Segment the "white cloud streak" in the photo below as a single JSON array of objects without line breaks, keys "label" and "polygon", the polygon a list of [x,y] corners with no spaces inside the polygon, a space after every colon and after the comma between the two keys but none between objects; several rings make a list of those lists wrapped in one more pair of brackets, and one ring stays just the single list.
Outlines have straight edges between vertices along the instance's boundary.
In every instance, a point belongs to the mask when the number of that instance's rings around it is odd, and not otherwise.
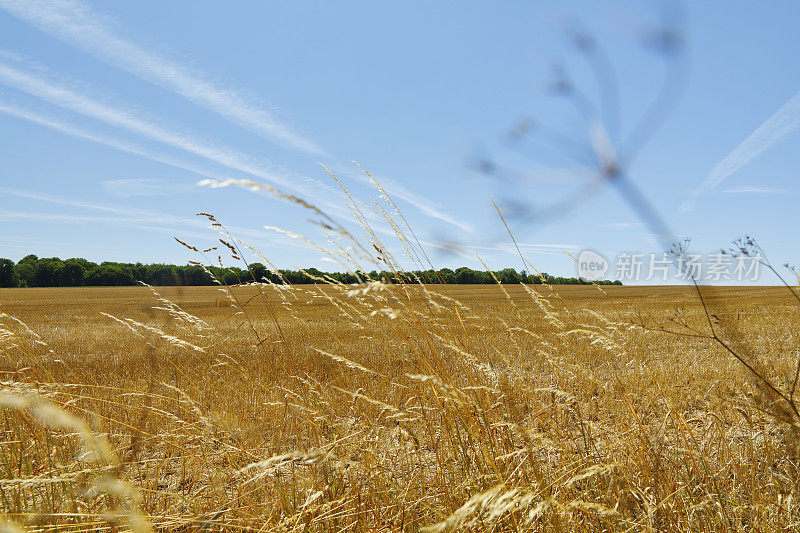
[{"label": "white cloud streak", "polygon": [[136,144],[113,137],[93,132],[63,121],[0,99],[0,112],[16,118],[24,120],[52,129],[61,133],[111,147],[120,151],[130,153],[164,164],[185,170],[203,177],[219,177],[219,174],[190,163],[159,153]]},{"label": "white cloud streak", "polygon": [[790,191],[785,189],[766,187],[742,187],[727,189],[722,192],[728,193],[741,194],[784,194]]},{"label": "white cloud streak", "polygon": [[[444,212],[442,206],[410,191],[399,183],[383,176],[376,177],[385,191],[390,194],[393,200],[398,198],[417,208],[423,213],[430,217],[452,225],[464,231],[470,232],[474,232],[474,225],[459,219]],[[343,175],[373,187],[374,185],[370,178],[362,171],[353,169],[341,168],[337,168],[335,174],[339,175]]]},{"label": "white cloud streak", "polygon": [[[86,129],[0,99],[0,112],[44,126],[66,134],[112,147],[118,150],[138,155],[154,161],[192,172],[204,178],[223,179],[231,179],[235,176],[211,170],[187,161],[166,155],[125,140],[94,132]],[[203,150],[200,145],[189,144],[181,146],[178,138],[165,137],[164,142],[169,145],[184,149],[209,161],[240,172],[269,181],[279,186],[287,184],[285,180],[276,181],[275,176],[245,158],[239,159],[233,151],[220,150],[210,147],[208,151]],[[341,205],[328,200],[320,199],[318,195],[297,186],[288,186],[292,189],[323,206],[332,214],[352,222],[352,217]],[[328,199],[342,198],[341,193],[318,181],[300,176],[301,178],[315,185],[313,189],[318,192],[327,191]],[[112,123],[118,118],[112,110],[101,106],[97,116],[109,115]],[[153,130],[143,130],[152,134],[147,136],[153,138],[160,137],[157,125]],[[215,154],[228,154],[220,159]],[[134,118],[134,122],[141,122],[143,127],[147,124]],[[88,114],[94,107],[86,107]],[[126,122],[120,118],[119,123]]]},{"label": "white cloud streak", "polygon": [[212,177],[214,173],[142,147],[136,144],[105,135],[93,132],[66,122],[0,99],[0,112],[19,119],[26,120],[68,135],[112,147],[118,150],[134,154],[165,164],[190,171],[204,177]]},{"label": "white cloud streak", "polygon": [[169,196],[189,190],[189,185],[182,186],[156,179],[142,178],[136,178],[134,179],[113,179],[100,182],[101,189],[114,196],[125,198],[138,197]]},{"label": "white cloud streak", "polygon": [[[184,227],[176,227],[164,225],[163,221],[156,220],[146,220],[135,217],[107,216],[99,215],[77,215],[47,212],[41,212],[0,210],[0,221],[6,223],[23,222],[27,225],[34,223],[85,224],[116,224],[126,228],[153,232],[166,233],[173,237],[177,236],[183,239],[208,239],[214,236],[211,232],[203,232],[195,230],[188,230]],[[31,244],[36,244],[34,240],[27,245],[3,244],[6,246],[31,251]],[[291,245],[288,243],[281,243],[280,247]],[[97,248],[102,249],[106,246],[93,245]],[[84,248],[86,243],[80,243],[79,247]],[[64,242],[59,242],[58,245],[64,245]],[[261,236],[269,239],[269,236]]]},{"label": "white cloud streak", "polygon": [[297,182],[301,180],[311,183],[316,187],[327,187],[323,184],[310,178],[291,174],[285,171],[276,171],[274,166],[259,162],[229,147],[214,145],[195,138],[187,134],[174,131],[141,117],[134,113],[102,102],[82,94],[62,84],[31,72],[22,70],[8,63],[0,61],[0,82],[17,90],[27,93],[52,104],[89,117],[130,132],[190,153],[226,167],[263,179],[279,187],[300,191]]},{"label": "white cloud streak", "polygon": [[473,232],[474,228],[473,224],[462,221],[442,211],[440,206],[410,191],[396,182],[383,184],[385,190],[393,197],[399,198],[414,206],[422,212],[430,217],[450,224],[464,231]]},{"label": "white cloud streak", "polygon": [[[80,93],[76,89],[42,75],[42,69],[29,66],[26,71],[8,62],[2,62],[3,58],[21,63],[23,58],[13,53],[0,51],[0,82],[17,90],[30,94],[47,102],[198,156],[235,170],[260,178],[285,189],[290,189],[310,197],[314,196],[302,183],[318,191],[325,191],[331,198],[341,197],[340,192],[321,182],[256,160],[228,147],[211,144],[185,133],[172,130],[145,118],[134,112],[101,102],[97,99]],[[11,0],[0,0],[0,6],[27,20],[25,13],[31,16],[30,22],[41,19],[49,21],[46,26],[73,26],[78,19],[83,20],[93,32],[98,24],[86,22],[86,7],[69,0],[39,0],[22,3]],[[440,206],[406,189],[397,183],[381,179],[388,192],[412,205],[428,216],[469,232],[474,230],[472,225],[444,212]],[[339,204],[327,202],[327,208],[342,213]],[[249,118],[257,117],[258,113],[252,109],[241,113]],[[369,182],[364,176],[357,172],[347,172],[351,177],[357,174],[361,182]],[[52,4],[56,9],[52,12],[45,10],[42,6]],[[105,44],[96,48],[103,50],[107,48]],[[66,11],[71,15],[61,17]]]},{"label": "white cloud streak", "polygon": [[325,152],[313,142],[297,133],[278,121],[272,113],[241,92],[211,81],[208,75],[199,70],[182,64],[119,36],[112,28],[111,24],[85,4],[75,0],[0,0],[0,6],[13,15],[49,34],[89,54],[158,86],[178,94],[197,105],[214,112],[236,124],[284,146],[323,156]]},{"label": "white cloud streak", "polygon": [[611,223],[602,224],[602,227],[604,227],[621,230],[639,228],[643,227],[643,224],[640,222],[613,222]]},{"label": "white cloud streak", "polygon": [[749,163],[758,156],[770,148],[796,129],[800,124],[800,92],[798,92],[778,109],[777,111],[718,163],[714,167],[700,186],[683,205],[680,210],[685,212],[691,210],[699,196],[715,188],[731,175]]},{"label": "white cloud streak", "polygon": [[[41,75],[41,68],[24,70],[2,60],[12,55],[3,52],[0,56],[0,83],[39,98],[51,104],[91,118],[120,129],[189,153],[219,165],[266,181],[280,188],[292,190],[315,201],[333,214],[352,221],[351,215],[343,210],[344,198],[341,192],[320,181],[258,161],[229,147],[212,144],[185,133],[172,130],[145,118],[134,112],[111,105],[80,93],[71,87]],[[157,161],[192,171],[206,177],[227,178],[207,170],[200,170],[194,166],[129,143],[88,132],[61,122],[55,126],[53,119],[30,118],[37,113],[29,111],[14,113],[0,102],[0,110],[59,130],[66,133],[106,144],[125,151],[136,153]],[[381,182],[390,194],[404,200],[429,216],[455,226],[464,231],[473,231],[472,225],[443,212],[439,206],[409,191],[394,181],[382,178]],[[361,172],[343,171],[347,175],[358,178],[361,182],[369,183],[369,179]],[[319,196],[322,191],[326,196],[325,200]]]},{"label": "white cloud streak", "polygon": [[[124,152],[131,153],[161,163],[191,172],[205,178],[229,180],[234,178],[228,175],[212,172],[194,164],[153,151],[131,142],[93,132],[55,118],[4,101],[0,97],[0,112],[21,119],[26,120],[68,135],[105,145]],[[349,222],[353,222],[352,214],[345,212],[341,207],[328,202],[329,214],[333,214]],[[372,229],[386,235],[395,235],[390,229],[378,226]],[[236,232],[239,235],[252,235],[252,231],[244,228],[238,228]],[[0,192],[12,190],[0,188]],[[74,207],[85,207],[80,204]],[[263,232],[258,234],[263,237]]]},{"label": "white cloud streak", "polygon": [[585,247],[574,244],[527,243],[517,243],[517,244],[502,242],[494,244],[473,244],[421,241],[423,245],[430,247],[446,254],[458,256],[475,262],[480,252],[498,252],[511,255],[516,260],[520,252],[526,255],[549,255],[565,257],[570,255],[566,252],[574,253]]},{"label": "white cloud streak", "polygon": [[[206,229],[212,228],[205,218],[192,218],[121,206],[92,203],[34,191],[0,187],[0,194],[79,209],[82,214],[56,213],[51,212],[37,213],[26,211],[0,210],[0,220],[7,221],[29,220],[34,221],[57,221],[77,223],[92,222],[115,223],[173,233],[184,227],[181,234],[186,235],[185,228]],[[255,238],[284,246],[302,247],[290,240],[267,232],[236,226],[226,226],[228,230],[242,237]],[[216,235],[215,231],[200,232],[194,231],[191,236],[208,238]],[[88,211],[97,211],[104,214],[100,215],[84,214]]]}]

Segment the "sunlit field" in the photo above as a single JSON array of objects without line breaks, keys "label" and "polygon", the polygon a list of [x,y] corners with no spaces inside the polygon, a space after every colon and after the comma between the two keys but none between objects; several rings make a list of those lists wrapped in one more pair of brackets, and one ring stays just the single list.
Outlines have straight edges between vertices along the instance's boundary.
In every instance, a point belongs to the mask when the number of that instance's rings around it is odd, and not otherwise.
[{"label": "sunlit field", "polygon": [[656,2],[236,2],[53,0],[0,0],[0,533],[247,533],[800,532],[800,243],[796,235],[800,126],[800,3],[663,0]]},{"label": "sunlit field", "polygon": [[[790,397],[797,359],[798,303],[787,288],[702,288],[708,316],[692,287],[665,287],[389,285],[377,282],[359,285],[159,288],[160,297],[148,288],[7,289],[0,292],[3,397],[0,504],[7,519],[33,530],[252,530],[257,531],[484,530],[772,530],[797,525],[798,435],[785,401],[755,376],[757,372]],[[709,338],[709,322],[751,369]]]}]

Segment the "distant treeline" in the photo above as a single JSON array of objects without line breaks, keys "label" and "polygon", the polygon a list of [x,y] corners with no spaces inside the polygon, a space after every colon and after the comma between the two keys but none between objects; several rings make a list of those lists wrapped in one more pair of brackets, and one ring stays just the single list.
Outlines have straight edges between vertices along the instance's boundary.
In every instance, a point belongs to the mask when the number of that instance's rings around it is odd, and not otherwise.
[{"label": "distant treeline", "polygon": [[[358,283],[358,278],[353,273],[325,272],[310,267],[304,271],[280,270],[280,275],[259,263],[251,263],[248,269],[233,267],[206,267],[191,264],[184,266],[157,264],[103,262],[99,264],[80,258],[63,259],[57,258],[39,258],[34,255],[28,255],[16,263],[8,259],[0,259],[0,287],[121,286],[131,286],[142,282],[155,286],[199,286],[215,284],[214,278],[226,285],[268,280],[274,283],[307,284],[335,281],[346,284]],[[490,272],[461,267],[454,270],[449,269],[418,271],[400,274],[405,282],[416,282],[417,278],[426,283],[469,284],[492,284],[498,281],[505,284],[531,283],[540,284],[544,281],[550,284],[587,284],[579,279],[552,276],[545,273],[534,275],[508,268],[494,272],[495,280]],[[398,275],[390,272],[369,272],[369,278],[398,282]],[[622,285],[619,281],[601,281],[596,283]]]}]

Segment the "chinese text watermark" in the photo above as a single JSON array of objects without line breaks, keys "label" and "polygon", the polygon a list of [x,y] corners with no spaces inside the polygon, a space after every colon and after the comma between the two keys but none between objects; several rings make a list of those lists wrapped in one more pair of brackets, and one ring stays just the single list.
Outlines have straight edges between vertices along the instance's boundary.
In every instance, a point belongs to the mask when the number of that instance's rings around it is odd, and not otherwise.
[{"label": "chinese text watermark", "polygon": [[585,281],[595,281],[608,278],[626,282],[642,282],[661,283],[693,280],[699,283],[714,283],[758,281],[762,259],[760,255],[735,255],[719,252],[705,254],[695,253],[667,254],[626,252],[619,253],[612,262],[594,250],[584,250],[577,256],[577,268],[579,277]]}]

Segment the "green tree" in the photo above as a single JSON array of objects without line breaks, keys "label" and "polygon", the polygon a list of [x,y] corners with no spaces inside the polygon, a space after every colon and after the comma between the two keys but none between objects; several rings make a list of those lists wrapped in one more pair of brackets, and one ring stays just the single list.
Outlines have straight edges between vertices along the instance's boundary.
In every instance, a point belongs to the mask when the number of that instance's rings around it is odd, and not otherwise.
[{"label": "green tree", "polygon": [[241,269],[234,267],[226,268],[221,272],[221,281],[226,285],[235,285],[252,280],[248,272],[245,276]]},{"label": "green tree", "polygon": [[16,271],[14,262],[5,258],[0,258],[0,287],[18,287],[20,281]]},{"label": "green tree", "polygon": [[58,258],[42,258],[37,261],[33,270],[33,282],[30,286],[45,287],[53,287],[59,285],[59,272],[63,266],[63,262]]},{"label": "green tree", "polygon": [[147,266],[145,282],[151,285],[158,286],[170,286],[179,284],[176,269],[173,265],[157,264]]},{"label": "green tree", "polygon": [[37,263],[38,263],[38,256],[31,254],[18,261],[15,266],[15,270],[22,286],[33,286],[34,271]]},{"label": "green tree", "polygon": [[192,286],[213,285],[213,278],[199,265],[189,265],[178,268],[178,275],[183,285]]},{"label": "green tree", "polygon": [[97,286],[126,286],[133,285],[135,281],[130,271],[122,268],[121,266],[113,264],[102,264],[95,267],[86,274],[86,285]]},{"label": "green tree", "polygon": [[522,282],[524,278],[515,270],[511,268],[506,268],[495,273],[496,276],[499,281],[504,284],[516,284]]},{"label": "green tree", "polygon": [[265,282],[265,279],[270,279],[270,273],[268,269],[263,264],[259,263],[252,263],[248,266],[250,267],[251,278],[246,281],[255,281],[260,283]]},{"label": "green tree", "polygon": [[56,271],[56,276],[59,286],[79,286],[83,285],[86,270],[84,266],[84,263],[76,259],[69,259],[62,262]]},{"label": "green tree", "polygon": [[451,269],[447,268],[443,268],[438,271],[438,278],[437,282],[441,282],[446,284],[450,284],[455,283],[454,279],[455,275]]}]

